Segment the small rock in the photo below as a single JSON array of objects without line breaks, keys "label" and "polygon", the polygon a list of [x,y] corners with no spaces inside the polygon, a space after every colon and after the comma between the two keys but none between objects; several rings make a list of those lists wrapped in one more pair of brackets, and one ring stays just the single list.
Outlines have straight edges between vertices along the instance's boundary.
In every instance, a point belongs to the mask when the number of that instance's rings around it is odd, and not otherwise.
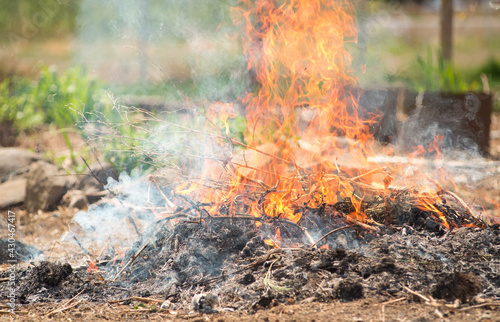
[{"label": "small rock", "polygon": [[217,295],[211,294],[202,293],[194,296],[192,300],[192,303],[194,310],[199,311],[205,313],[213,313],[218,312],[212,308],[218,304],[218,299]]},{"label": "small rock", "polygon": [[265,308],[269,308],[274,307],[279,305],[279,303],[277,299],[272,296],[263,295],[257,302],[256,302],[252,304],[252,308],[256,310]]},{"label": "small rock", "polygon": [[310,297],[308,298],[307,298],[301,301],[300,303],[303,304],[311,303],[317,300],[317,298],[315,297]]},{"label": "small rock", "polygon": [[86,195],[84,191],[78,190],[70,190],[63,196],[62,200],[64,204],[71,208],[85,209],[89,207],[89,203]]},{"label": "small rock", "polygon": [[177,305],[169,300],[165,300],[161,305],[161,309],[168,310],[175,310],[177,309]]},{"label": "small rock", "polygon": [[479,322],[493,322],[493,320],[490,313],[487,312],[483,314],[480,319]]},{"label": "small rock", "polygon": [[0,209],[19,204],[23,203],[25,199],[26,192],[26,188],[27,180],[24,178],[16,178],[18,179],[13,179],[6,182],[0,184]]},{"label": "small rock", "polygon": [[36,278],[36,281],[41,284],[48,286],[57,286],[69,276],[72,274],[73,270],[70,264],[66,263],[64,264],[54,263],[46,261],[42,261],[36,266],[32,269],[31,275]]},{"label": "small rock", "polygon": [[43,159],[39,155],[21,148],[0,148],[0,181],[4,181],[10,176],[19,174],[28,170],[31,163],[41,160]]},{"label": "small rock", "polygon": [[43,161],[39,161],[32,164],[29,171],[27,181],[25,203],[26,209],[31,213],[36,212],[39,210],[49,211],[55,209],[65,193],[74,183],[74,179],[70,176],[59,173],[56,166]]}]

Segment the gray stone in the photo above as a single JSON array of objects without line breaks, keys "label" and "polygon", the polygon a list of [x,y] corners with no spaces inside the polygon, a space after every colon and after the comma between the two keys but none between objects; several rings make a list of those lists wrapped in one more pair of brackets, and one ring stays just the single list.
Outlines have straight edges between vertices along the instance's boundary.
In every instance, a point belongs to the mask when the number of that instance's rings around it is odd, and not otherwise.
[{"label": "gray stone", "polygon": [[34,162],[42,159],[39,155],[21,148],[12,148],[0,148],[0,181],[5,181],[8,177],[16,175],[20,173],[26,172],[29,168],[30,164]]},{"label": "gray stone", "polygon": [[59,172],[56,166],[43,161],[38,161],[31,165],[27,178],[25,205],[28,212],[35,212],[39,210],[49,211],[54,210],[65,193],[74,185],[75,181],[72,176],[67,176]]},{"label": "gray stone", "polygon": [[26,192],[26,188],[27,180],[24,178],[17,178],[5,182],[0,184],[0,209],[3,209],[7,207],[23,203],[25,199]]},{"label": "gray stone", "polygon": [[161,305],[161,309],[166,310],[176,310],[178,308],[177,304],[172,302],[169,300],[165,300]]},{"label": "gray stone", "polygon": [[203,293],[199,294],[195,294],[192,300],[193,309],[197,311],[200,311],[206,313],[215,313],[214,306],[218,305],[218,296],[214,294],[210,293],[204,294],[206,293]]}]

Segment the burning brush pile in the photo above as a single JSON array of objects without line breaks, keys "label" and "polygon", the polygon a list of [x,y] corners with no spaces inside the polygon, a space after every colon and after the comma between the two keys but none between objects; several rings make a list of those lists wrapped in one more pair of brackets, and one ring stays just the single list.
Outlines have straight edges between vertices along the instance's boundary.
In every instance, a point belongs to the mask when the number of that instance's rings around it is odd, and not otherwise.
[{"label": "burning brush pile", "polygon": [[[88,260],[87,266],[75,267],[44,262],[25,272],[21,279],[21,300],[26,303],[74,297],[79,291],[93,301],[129,302],[140,297],[161,298],[162,308],[171,310],[194,309],[204,312],[224,310],[255,310],[282,304],[340,300],[349,301],[371,296],[384,301],[401,298],[435,304],[438,298],[447,309],[500,299],[500,237],[497,218],[488,216],[482,208],[467,203],[455,193],[452,171],[448,172],[439,134],[428,146],[420,146],[415,153],[431,155],[432,159],[415,158],[416,154],[398,157],[401,162],[380,162],[376,160],[396,158],[398,145],[381,145],[374,140],[371,130],[378,117],[359,106],[351,56],[345,43],[356,43],[357,35],[352,5],[342,1],[271,1],[242,1],[234,12],[236,19],[244,28],[243,46],[256,89],[234,104],[214,103],[202,115],[207,125],[201,129],[168,122],[149,112],[135,110],[147,135],[140,150],[152,160],[178,160],[177,164],[137,179],[122,175],[119,182],[110,180],[107,186],[111,196],[75,216],[72,231],[65,234],[65,240],[77,244],[81,252],[68,261]],[[240,113],[246,118],[246,127],[243,137],[232,136],[230,121]]]}]

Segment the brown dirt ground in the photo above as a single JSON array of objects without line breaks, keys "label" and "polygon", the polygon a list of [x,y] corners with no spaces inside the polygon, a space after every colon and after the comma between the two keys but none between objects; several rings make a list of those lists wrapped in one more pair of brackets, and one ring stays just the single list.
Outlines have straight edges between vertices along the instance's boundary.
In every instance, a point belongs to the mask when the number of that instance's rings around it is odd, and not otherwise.
[{"label": "brown dirt ground", "polygon": [[[403,298],[381,303],[375,297],[344,303],[337,301],[329,303],[292,303],[264,310],[260,310],[253,314],[246,312],[225,312],[213,314],[203,314],[186,311],[172,311],[159,309],[159,303],[153,303],[137,306],[140,302],[133,302],[128,305],[113,303],[96,304],[78,300],[69,304],[64,301],[57,303],[42,303],[30,306],[22,306],[16,315],[6,314],[5,300],[0,300],[0,316],[7,321],[55,320],[76,321],[130,320],[207,321],[428,321],[432,320],[473,321],[500,321],[500,307],[451,309],[442,307],[439,308]],[[61,240],[61,236],[70,224],[77,210],[60,207],[56,212],[39,212],[31,215],[21,206],[10,210],[16,212],[17,225],[16,238],[43,251],[48,260],[56,261],[61,258],[71,261],[71,254],[75,246]],[[465,187],[457,192],[469,203],[479,195],[500,203],[499,183],[498,176],[484,180],[473,190]],[[493,116],[491,148],[491,153],[494,159],[500,159],[500,113]],[[6,270],[7,265],[0,265],[0,271]],[[23,263],[24,267],[30,263]],[[47,142],[47,147],[52,146]],[[1,231],[6,236],[7,232]]]},{"label": "brown dirt ground", "polygon": [[[250,315],[244,312],[235,312],[208,314],[162,310],[157,310],[150,308],[140,308],[134,309],[134,305],[104,304],[96,305],[86,302],[78,302],[77,306],[64,310],[64,304],[49,305],[43,304],[32,307],[26,308],[15,316],[9,315],[4,321],[46,321],[50,320],[67,321],[146,320],[161,321],[215,321],[219,322],[228,321],[326,321],[429,321],[439,320],[446,321],[498,321],[500,317],[500,310],[488,310],[480,308],[461,311],[444,310],[418,303],[409,303],[405,301],[390,303],[379,303],[375,301],[366,299],[347,303],[336,302],[328,303],[317,303],[282,305]],[[51,313],[58,310],[59,312]]]}]

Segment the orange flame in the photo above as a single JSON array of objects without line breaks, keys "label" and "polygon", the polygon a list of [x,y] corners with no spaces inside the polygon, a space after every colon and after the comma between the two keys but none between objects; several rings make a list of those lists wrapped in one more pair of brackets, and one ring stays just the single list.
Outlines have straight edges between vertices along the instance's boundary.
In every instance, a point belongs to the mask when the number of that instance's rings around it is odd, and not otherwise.
[{"label": "orange flame", "polygon": [[[266,158],[259,154],[254,158],[267,159],[257,167],[244,169],[246,179],[256,179],[270,187],[279,182],[278,191],[269,196],[265,209],[267,215],[290,219],[296,223],[302,215],[293,211],[293,204],[299,201],[312,203],[337,201],[339,187],[347,189],[342,197],[348,197],[353,191],[334,176],[323,176],[338,169],[334,162],[334,155],[340,156],[346,149],[364,167],[367,147],[362,144],[369,140],[368,127],[371,121],[362,121],[358,114],[357,96],[349,91],[357,83],[351,72],[352,59],[344,44],[358,41],[352,5],[348,1],[298,0],[277,2],[265,0],[253,1],[240,1],[242,9],[237,10],[237,20],[244,22],[245,32],[243,44],[248,63],[248,69],[254,72],[258,86],[256,92],[248,94],[243,101],[246,107],[247,128],[245,141],[258,149],[272,147],[271,156]],[[313,181],[304,186],[301,165],[313,169]]]},{"label": "orange flame", "polygon": [[[240,7],[234,10],[235,18],[244,28],[243,46],[250,74],[254,75],[255,90],[244,97],[242,101],[246,112],[247,127],[244,134],[245,144],[230,138],[228,119],[236,116],[231,105],[218,103],[210,107],[207,116],[212,124],[223,124],[217,128],[232,142],[243,146],[246,150],[222,158],[224,171],[216,171],[213,160],[207,161],[205,170],[197,182],[186,183],[174,189],[177,194],[196,195],[198,200],[211,204],[209,213],[216,216],[222,210],[233,215],[248,213],[255,217],[273,217],[298,223],[304,215],[300,210],[300,206],[318,207],[323,204],[334,204],[348,199],[354,208],[347,216],[346,221],[362,223],[368,219],[363,209],[363,201],[374,191],[388,191],[401,182],[412,188],[423,188],[424,193],[415,193],[419,208],[429,212],[444,228],[449,229],[450,225],[438,207],[442,202],[438,195],[439,189],[431,189],[435,184],[416,169],[394,165],[381,165],[368,162],[368,156],[375,155],[373,140],[368,127],[376,121],[358,106],[359,90],[355,90],[356,80],[352,73],[352,59],[345,44],[357,42],[357,31],[353,5],[349,1],[313,0],[240,0]],[[408,156],[420,157],[431,151],[437,158],[442,157],[442,136],[437,136],[427,149],[422,146]],[[275,242],[270,238],[263,238],[268,245],[279,248],[281,238],[279,228],[275,233]]]},{"label": "orange flame", "polygon": [[224,128],[225,135],[229,135],[229,125],[227,121],[229,119],[235,118],[237,115],[234,109],[233,104],[225,103],[216,103],[210,105],[207,115],[207,119],[212,122],[215,120],[219,120],[223,124]]},{"label": "orange flame", "polygon": [[94,259],[94,261],[88,260],[88,264],[87,273],[94,273],[94,272],[98,273],[100,271],[98,267],[97,268],[97,263]]},{"label": "orange flame", "polygon": [[446,218],[442,212],[436,207],[436,203],[440,203],[440,200],[437,200],[437,196],[431,194],[421,193],[418,195],[419,203],[419,208],[427,211],[433,216],[437,219],[439,219],[438,222],[441,222],[443,226],[447,229],[450,229],[450,226],[446,219]]},{"label": "orange flame", "polygon": [[326,0],[299,0],[278,2],[265,0],[251,1],[242,1],[247,10],[241,13],[246,29],[246,38],[243,45],[248,62],[248,68],[255,70],[256,80],[260,85],[256,95],[252,93],[245,98],[249,128],[246,139],[254,144],[279,141],[280,136],[292,137],[300,132],[300,126],[296,108],[301,107],[303,112],[315,115],[306,131],[311,135],[330,133],[332,125],[347,138],[354,138],[364,134],[364,128],[360,126],[359,121],[350,109],[355,103],[355,98],[345,90],[346,86],[355,84],[355,79],[350,74],[351,57],[344,45],[347,42],[356,42],[357,34],[352,7],[347,2]]}]

